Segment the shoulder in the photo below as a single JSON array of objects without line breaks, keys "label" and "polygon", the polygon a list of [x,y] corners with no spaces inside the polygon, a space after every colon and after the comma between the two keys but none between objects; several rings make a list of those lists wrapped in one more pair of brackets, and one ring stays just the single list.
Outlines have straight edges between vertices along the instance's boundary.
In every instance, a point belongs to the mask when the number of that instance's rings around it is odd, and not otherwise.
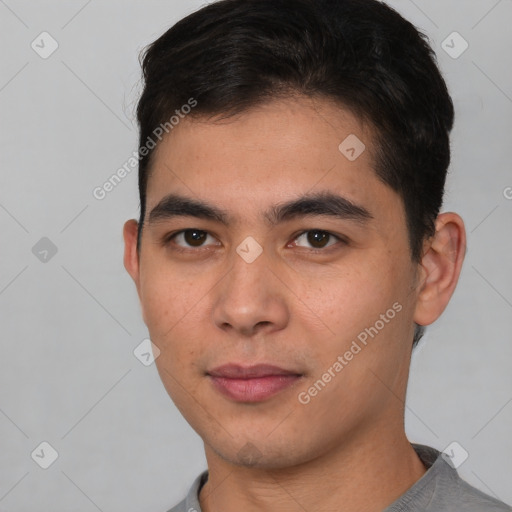
[{"label": "shoulder", "polygon": [[486,494],[472,486],[465,481],[459,478],[457,481],[456,494],[453,504],[457,511],[464,512],[512,512],[512,508],[503,502],[491,496]]},{"label": "shoulder", "polygon": [[[166,512],[188,512],[186,508],[186,498],[169,510]],[[193,512],[192,510],[189,512]]]},{"label": "shoulder", "polygon": [[[424,476],[412,490],[416,487],[419,492],[415,493],[416,497],[425,499],[426,510],[432,510],[450,512],[512,512],[512,507],[474,487],[460,477],[457,471],[453,466],[449,457],[430,447],[419,445],[413,445],[428,470]],[[423,482],[423,489],[419,488]]]},{"label": "shoulder", "polygon": [[180,502],[168,511],[166,512],[201,512],[199,501],[199,492],[201,488],[208,479],[208,471],[206,470],[197,477],[192,484],[190,488],[186,497]]}]

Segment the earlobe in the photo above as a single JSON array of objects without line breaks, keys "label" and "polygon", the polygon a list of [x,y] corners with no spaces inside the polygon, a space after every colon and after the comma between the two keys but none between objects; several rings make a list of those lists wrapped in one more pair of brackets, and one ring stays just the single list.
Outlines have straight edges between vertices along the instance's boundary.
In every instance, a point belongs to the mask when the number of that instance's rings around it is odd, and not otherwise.
[{"label": "earlobe", "polygon": [[437,218],[435,234],[429,242],[421,262],[421,274],[417,291],[417,300],[414,321],[420,325],[428,325],[434,322],[442,313],[446,307],[457,285],[465,254],[466,246],[466,238],[464,224],[460,216],[452,212],[440,214]]},{"label": "earlobe", "polygon": [[124,248],[124,264],[125,268],[135,282],[138,292],[139,290],[139,256],[137,250],[138,222],[131,218],[130,220],[126,221],[123,228]]}]

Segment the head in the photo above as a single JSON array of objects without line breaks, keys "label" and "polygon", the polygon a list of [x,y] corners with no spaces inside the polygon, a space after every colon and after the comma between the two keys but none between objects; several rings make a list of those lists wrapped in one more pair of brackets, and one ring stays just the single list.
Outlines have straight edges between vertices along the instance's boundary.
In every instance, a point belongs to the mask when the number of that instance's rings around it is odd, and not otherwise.
[{"label": "head", "polygon": [[[306,459],[357,433],[403,414],[403,407],[390,390],[404,396],[411,353],[424,328],[442,313],[456,285],[463,257],[464,224],[456,214],[439,214],[450,156],[449,137],[454,115],[451,100],[426,38],[387,5],[371,0],[223,0],[206,6],[180,21],[146,49],[143,58],[144,89],[137,110],[140,132],[139,164],[140,220],[125,223],[125,266],[134,279],[152,341],[162,351],[156,362],[166,389],[184,415],[211,449],[227,460],[273,467]],[[270,363],[298,374],[293,384],[270,398],[253,403],[235,401],[220,394],[212,383],[211,369],[230,362],[243,364]],[[259,459],[241,448],[248,444],[256,446]],[[323,427],[302,431],[312,418]],[[292,411],[290,421],[284,420],[283,405]]]}]

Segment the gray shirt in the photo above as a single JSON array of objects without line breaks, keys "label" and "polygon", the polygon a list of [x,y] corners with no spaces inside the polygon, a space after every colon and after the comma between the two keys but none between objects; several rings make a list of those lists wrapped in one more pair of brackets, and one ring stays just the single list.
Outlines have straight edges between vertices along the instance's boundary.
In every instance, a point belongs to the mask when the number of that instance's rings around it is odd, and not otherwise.
[{"label": "gray shirt", "polygon": [[[382,512],[511,512],[512,508],[504,503],[476,489],[460,478],[456,470],[444,459],[439,451],[425,445],[411,444],[427,469],[426,473],[400,497]],[[196,478],[186,498],[168,512],[201,512],[198,496],[201,488],[208,478],[208,472],[206,471]]]}]

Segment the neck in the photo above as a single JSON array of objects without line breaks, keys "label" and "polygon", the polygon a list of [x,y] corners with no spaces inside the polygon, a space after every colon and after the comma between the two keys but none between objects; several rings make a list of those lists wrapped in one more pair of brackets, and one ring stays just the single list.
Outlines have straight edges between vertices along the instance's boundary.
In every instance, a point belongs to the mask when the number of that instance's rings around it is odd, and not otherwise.
[{"label": "neck", "polygon": [[208,480],[199,493],[202,512],[233,512],[243,510],[249,512],[294,512],[307,510],[324,511],[340,510],[340,504],[345,512],[380,512],[407,491],[427,471],[406,437],[402,427],[397,435],[397,429],[390,430],[388,424],[388,429],[364,433],[364,439],[353,439],[345,446],[340,446],[317,458],[296,466],[277,469],[250,468],[233,465],[220,458],[209,448],[205,447],[209,471]]}]

